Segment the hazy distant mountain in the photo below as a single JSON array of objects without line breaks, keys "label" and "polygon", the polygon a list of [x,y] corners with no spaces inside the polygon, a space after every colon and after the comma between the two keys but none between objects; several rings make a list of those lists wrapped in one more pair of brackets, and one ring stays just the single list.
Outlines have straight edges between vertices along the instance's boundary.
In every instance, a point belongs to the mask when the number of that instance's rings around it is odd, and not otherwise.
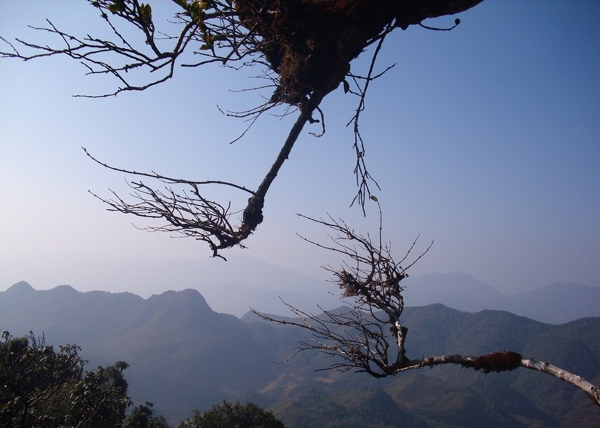
[{"label": "hazy distant mountain", "polygon": [[298,291],[253,288],[245,284],[235,283],[218,285],[210,284],[198,284],[194,286],[206,299],[215,311],[232,314],[240,318],[252,308],[267,313],[283,315],[292,314],[283,302],[289,303],[301,310],[309,312],[318,312],[320,307],[324,309],[335,308],[341,304],[338,298],[326,292],[326,284],[319,283],[319,288],[314,289],[298,287]]},{"label": "hazy distant mountain", "polygon": [[538,320],[551,323],[563,323],[583,317],[600,316],[600,287],[591,287],[581,284],[562,284],[556,283],[534,290],[506,296],[507,305],[496,307],[502,309]]},{"label": "hazy distant mountain", "polygon": [[[406,306],[422,306],[439,303],[462,311],[475,312],[487,309],[504,310],[540,321],[557,324],[591,316],[600,316],[600,287],[590,287],[580,284],[554,284],[530,291],[509,295],[503,295],[493,287],[464,273],[455,272],[442,274],[435,273],[419,276],[410,276],[402,283],[407,287],[404,294]],[[206,299],[214,310],[240,317],[251,307],[263,312],[281,315],[290,315],[281,299],[304,311],[319,312],[318,305],[325,309],[331,309],[341,305],[340,300],[333,294],[338,292],[336,286],[290,269],[284,269],[247,256],[237,256],[233,261],[237,269],[229,269],[227,264],[193,264],[183,263],[177,270],[185,271],[184,266],[193,267],[203,273],[195,275],[203,280],[193,285]]]},{"label": "hazy distant mountain", "polygon": [[[205,298],[213,310],[241,317],[251,307],[264,312],[286,316],[290,313],[281,299],[305,311],[318,313],[320,305],[323,309],[331,309],[340,305],[338,298],[332,294],[340,292],[336,285],[291,269],[286,269],[246,255],[236,255],[228,258],[227,262],[210,258],[152,263],[124,261],[117,265],[99,262],[86,267],[87,276],[75,278],[74,283],[84,285],[88,290],[91,280],[105,284],[107,289],[122,288],[147,298],[170,288],[178,291],[190,288],[198,290]],[[443,274],[435,273],[419,276],[411,276],[404,280],[405,289],[405,302],[407,306],[421,306],[438,303],[463,311],[474,312],[486,309],[505,310],[541,321],[552,323],[562,323],[588,316],[600,316],[600,287],[589,287],[579,284],[556,284],[530,291],[509,295],[503,295],[490,285],[463,273],[456,272]]]},{"label": "hazy distant mountain", "polygon": [[509,295],[502,295],[494,288],[483,282],[463,273],[454,273],[440,274],[434,273],[421,276],[407,278],[403,283],[406,287],[404,294],[406,306],[422,306],[439,303],[458,310],[470,312],[475,312],[487,309],[503,310],[543,322],[558,324],[586,317],[600,317],[600,287],[591,287],[580,284],[553,284],[533,290]]},{"label": "hazy distant mountain", "polygon": [[461,272],[445,273],[446,274],[433,273],[420,276],[410,276],[401,282],[406,288],[403,294],[406,306],[423,306],[437,303],[441,303],[452,308],[469,312],[474,312],[486,309],[492,309],[488,306],[502,300],[503,296],[493,287],[475,278]]},{"label": "hazy distant mountain", "polygon": [[[187,260],[176,260],[155,263],[135,261],[123,261],[116,263],[100,262],[89,264],[77,271],[86,271],[86,276],[74,276],[72,284],[80,284],[86,289],[125,289],[143,297],[159,294],[168,289],[179,291],[191,288],[199,290],[215,311],[232,314],[240,317],[252,307],[270,313],[287,314],[288,310],[278,297],[292,303],[305,310],[318,310],[317,305],[321,305],[326,309],[338,306],[340,302],[329,293],[338,291],[334,285],[297,271],[280,267],[246,255],[229,256],[227,262],[219,259],[208,258]],[[98,283],[104,286],[89,286]]]},{"label": "hazy distant mountain", "polygon": [[[454,367],[439,368],[378,380],[363,374],[313,371],[329,363],[319,356],[305,353],[284,364],[278,364],[292,353],[297,338],[307,335],[297,329],[272,325],[248,315],[242,319],[214,312],[196,290],[172,291],[144,299],[129,293],[79,292],[67,285],[40,292],[22,281],[0,294],[0,327],[18,336],[32,330],[37,334],[45,333],[48,344],[75,343],[83,347],[82,354],[92,366],[110,364],[119,359],[127,361],[131,366],[126,372],[134,402],[153,401],[158,411],[174,422],[189,416],[194,408],[206,409],[223,399],[238,400],[249,398],[265,406],[280,402],[275,408],[290,428],[305,426],[307,417],[313,417],[313,426],[352,426],[358,428],[376,426],[394,426],[393,419],[419,421],[411,426],[522,426],[591,427],[600,425],[600,414],[579,391],[553,378],[524,370],[498,375],[486,375]],[[407,347],[409,357],[434,354],[461,353],[477,355],[507,349],[554,363],[600,384],[600,318],[588,318],[557,326],[542,323],[501,311],[485,311],[471,314],[454,310],[441,305],[406,308],[404,322],[409,329]],[[377,408],[377,415],[369,419],[368,407],[360,406],[360,397]],[[323,392],[328,398],[314,400],[314,390]],[[328,412],[336,410],[328,416],[329,422],[315,423]]]},{"label": "hazy distant mountain", "polygon": [[126,360],[131,366],[127,371],[133,398],[140,403],[146,400],[156,403],[158,411],[171,418],[189,416],[194,408],[206,408],[230,396],[227,391],[243,391],[259,389],[272,366],[272,358],[256,345],[246,324],[234,316],[213,312],[196,290],[172,291],[146,299],[127,293],[114,294],[103,292],[80,293],[68,286],[61,286],[50,290],[34,291],[28,284],[21,282],[0,294],[0,328],[10,331],[14,335],[23,335],[30,330],[39,335],[44,333],[48,344],[76,343],[82,347],[82,356],[90,361],[91,366],[112,364],[115,360]]},{"label": "hazy distant mountain", "polygon": [[197,282],[193,285],[207,300],[215,311],[233,314],[240,317],[248,311],[250,307],[263,312],[275,314],[286,315],[290,313],[281,300],[289,303],[302,310],[313,312],[318,311],[318,305],[327,310],[341,305],[339,299],[331,294],[337,292],[335,285],[291,269],[285,269],[249,256],[237,256],[231,258],[228,262],[215,264],[213,259],[199,265],[203,273],[202,280]]}]

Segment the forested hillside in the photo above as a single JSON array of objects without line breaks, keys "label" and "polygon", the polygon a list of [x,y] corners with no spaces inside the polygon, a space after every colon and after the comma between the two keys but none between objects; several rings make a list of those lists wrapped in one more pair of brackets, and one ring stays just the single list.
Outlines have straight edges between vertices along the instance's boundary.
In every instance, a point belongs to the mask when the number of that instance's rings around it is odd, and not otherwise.
[{"label": "forested hillside", "polygon": [[[19,283],[0,294],[0,327],[18,337],[32,329],[36,335],[44,333],[48,344],[75,343],[83,347],[81,355],[90,361],[89,366],[108,365],[120,359],[131,365],[126,374],[134,402],[153,401],[157,412],[174,422],[190,416],[193,409],[207,409],[223,400],[252,400],[266,407],[272,406],[277,416],[290,427],[311,426],[403,426],[411,420],[414,426],[536,426],[600,426],[600,413],[579,390],[556,379],[523,369],[501,374],[485,374],[455,367],[436,368],[398,375],[394,378],[378,380],[361,373],[344,373],[315,370],[329,363],[319,356],[303,352],[287,363],[277,364],[291,355],[297,338],[305,334],[296,329],[269,324],[248,313],[241,319],[212,311],[202,296],[195,290],[168,292],[146,299],[127,293],[79,292],[67,285],[44,291],[36,291],[26,283]],[[441,304],[407,309],[402,319],[409,330],[407,343],[408,357],[455,353],[478,355],[496,351],[511,350],[559,365],[596,383],[600,383],[600,318],[586,318],[561,325],[546,324],[500,311],[484,311],[472,314],[450,309]]]}]

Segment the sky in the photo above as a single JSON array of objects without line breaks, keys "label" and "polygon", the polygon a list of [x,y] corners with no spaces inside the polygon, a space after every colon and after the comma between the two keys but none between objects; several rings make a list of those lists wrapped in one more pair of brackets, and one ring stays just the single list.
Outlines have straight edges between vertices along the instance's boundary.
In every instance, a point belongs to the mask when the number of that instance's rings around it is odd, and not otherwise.
[{"label": "sky", "polygon": [[[417,27],[391,34],[380,55],[377,70],[396,65],[370,86],[361,123],[368,168],[382,189],[373,191],[382,205],[384,236],[390,240],[399,259],[418,235],[416,254],[435,241],[429,253],[408,271],[413,275],[459,271],[473,276],[507,294],[560,282],[600,286],[600,26],[600,2],[577,0],[522,1],[488,0],[459,16],[462,22],[453,32],[436,32]],[[55,57],[28,61],[0,58],[0,291],[23,279],[39,290],[67,283],[79,290],[129,291],[148,296],[146,271],[159,264],[167,279],[179,260],[205,262],[211,253],[205,244],[189,239],[175,239],[166,234],[143,232],[132,226],[157,225],[109,211],[87,191],[109,197],[109,188],[127,195],[125,176],[99,166],[86,157],[81,147],[113,166],[197,180],[224,180],[256,188],[275,158],[295,116],[264,115],[240,141],[230,144],[247,127],[247,122],[223,115],[220,110],[242,111],[262,103],[261,92],[243,90],[261,83],[258,67],[236,71],[212,65],[201,68],[177,68],[174,79],[146,91],[99,99],[79,98],[71,95],[112,92],[118,83],[107,76],[86,76],[84,66],[68,58]],[[358,101],[340,88],[329,95],[322,104],[327,133],[318,139],[308,133],[320,131],[317,125],[305,129],[267,196],[264,221],[246,243],[249,248],[226,250],[230,270],[241,269],[235,257],[244,255],[323,279],[329,276],[320,266],[339,263],[340,259],[301,240],[297,234],[326,243],[328,231],[295,215],[341,218],[357,231],[376,234],[379,218],[376,203],[368,202],[366,218],[358,207],[349,206],[356,192],[352,130],[346,126]],[[74,34],[107,34],[96,10],[84,2],[0,1],[0,36],[10,40],[17,38],[55,46],[61,42],[26,26],[43,26],[47,17],[59,28]],[[210,189],[209,194],[240,209],[245,205],[246,195]],[[181,289],[181,285],[163,279],[151,290]],[[364,72],[369,60],[365,55],[352,64],[352,72]],[[445,28],[453,23],[454,16],[425,22]],[[156,22],[165,3],[152,2]],[[176,281],[201,282],[202,278],[182,278],[173,272]]]}]

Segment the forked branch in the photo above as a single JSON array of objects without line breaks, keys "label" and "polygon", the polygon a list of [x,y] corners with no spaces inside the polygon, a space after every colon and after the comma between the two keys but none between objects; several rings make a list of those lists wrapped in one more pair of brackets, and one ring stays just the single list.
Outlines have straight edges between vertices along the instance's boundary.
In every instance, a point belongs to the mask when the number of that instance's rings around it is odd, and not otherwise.
[{"label": "forked branch", "polygon": [[[168,186],[182,185],[185,191],[157,190],[140,180],[131,182],[133,202],[129,202],[115,194],[113,199],[101,198],[112,210],[147,218],[166,220],[166,225],[147,229],[173,232],[207,242],[216,257],[220,250],[242,244],[263,220],[263,209],[266,195],[306,123],[320,122],[312,117],[316,109],[320,117],[321,131],[325,131],[323,111],[319,108],[323,98],[351,78],[356,84],[359,103],[353,119],[354,147],[357,157],[355,171],[359,191],[354,199],[362,208],[371,195],[369,183],[377,184],[368,172],[364,159],[365,147],[359,131],[359,117],[365,106],[365,97],[370,83],[382,74],[374,75],[375,62],[386,36],[396,29],[419,24],[425,19],[462,12],[478,4],[481,0],[424,0],[420,2],[399,2],[395,0],[359,1],[282,0],[278,1],[250,0],[174,0],[175,14],[166,24],[157,22],[150,5],[136,0],[89,0],[109,29],[109,37],[75,36],[61,30],[48,19],[46,27],[31,27],[37,31],[54,37],[57,44],[32,43],[17,38],[15,44],[0,38],[10,48],[0,52],[0,56],[26,60],[63,54],[82,63],[90,75],[110,75],[118,81],[115,91],[87,97],[108,97],[127,91],[141,91],[173,78],[176,63],[191,68],[213,63],[238,69],[248,65],[263,65],[262,75],[270,84],[263,86],[274,90],[262,105],[237,115],[255,121],[263,112],[282,105],[300,113],[275,161],[254,192],[244,186],[226,182],[176,179],[153,173],[138,173],[132,170],[115,168],[101,162],[103,166],[128,174],[155,179]],[[250,194],[247,207],[232,211],[231,204],[214,202],[203,197],[199,187],[207,185],[228,186]],[[350,63],[372,45],[376,46],[369,70],[364,78],[350,72]],[[241,219],[234,218],[240,212]]]},{"label": "forked branch", "polygon": [[[211,180],[203,181],[193,181],[165,176],[154,172],[148,173],[113,167],[96,159],[84,148],[85,153],[95,162],[109,169],[130,175],[150,178],[166,185],[165,190],[157,190],[141,181],[132,181],[128,183],[131,189],[132,202],[128,202],[111,190],[114,197],[109,199],[93,195],[109,206],[108,210],[134,215],[138,217],[164,220],[167,224],[142,228],[149,231],[160,231],[178,234],[185,237],[192,237],[209,245],[214,257],[224,258],[218,251],[236,246],[244,247],[243,241],[247,239],[263,221],[263,207],[268,190],[291,151],[304,126],[309,120],[313,111],[317,108],[320,98],[316,96],[316,100],[307,102],[305,109],[301,111],[284,144],[270,169],[256,190],[252,191],[243,186],[228,182]],[[249,194],[247,206],[240,211],[232,210],[230,202],[225,205],[205,198],[199,187],[208,185],[231,187]],[[178,192],[172,189],[172,185],[181,185],[185,189]],[[241,219],[232,217],[241,213]]]},{"label": "forked branch", "polygon": [[414,259],[409,258],[416,245],[415,241],[400,262],[394,262],[391,251],[391,245],[382,243],[382,221],[380,208],[380,220],[379,237],[374,243],[368,235],[358,234],[341,220],[317,220],[305,217],[334,231],[330,237],[333,244],[323,244],[303,238],[314,245],[343,255],[346,259],[339,269],[326,267],[342,291],[341,299],[348,307],[331,311],[324,311],[319,315],[304,312],[286,303],[296,318],[291,320],[277,318],[254,311],[261,318],[278,324],[295,326],[310,332],[310,338],[298,340],[299,345],[292,356],[300,352],[315,351],[332,358],[334,362],[321,370],[332,370],[365,372],[377,378],[386,377],[410,370],[448,364],[455,364],[487,373],[509,371],[521,367],[545,373],[571,384],[585,392],[595,404],[600,405],[600,392],[597,387],[579,376],[545,362],[539,362],[531,358],[524,358],[516,352],[497,352],[482,356],[446,355],[409,359],[406,355],[406,344],[408,328],[402,324],[400,318],[404,308],[403,287],[399,283],[408,276],[406,271],[428,251],[431,246]]}]

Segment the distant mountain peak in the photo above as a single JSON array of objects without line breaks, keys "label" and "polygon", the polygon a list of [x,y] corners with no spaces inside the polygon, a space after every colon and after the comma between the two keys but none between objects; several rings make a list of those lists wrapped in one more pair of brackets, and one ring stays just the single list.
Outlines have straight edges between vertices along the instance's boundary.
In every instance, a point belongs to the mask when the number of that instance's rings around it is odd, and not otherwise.
[{"label": "distant mountain peak", "polygon": [[35,290],[30,284],[25,281],[21,281],[13,285],[3,293],[7,293],[11,295],[22,295],[35,291]]},{"label": "distant mountain peak", "polygon": [[460,272],[443,273],[433,273],[407,278],[406,283],[407,288],[404,293],[404,300],[407,306],[424,306],[434,303],[441,303],[452,308],[472,313],[481,311],[485,309],[507,311],[539,321],[547,323],[560,324],[584,317],[595,317],[600,316],[600,287],[590,287],[586,285],[574,283],[567,284],[555,283],[536,289],[503,296],[493,287],[469,275]]},{"label": "distant mountain peak", "polygon": [[50,290],[54,290],[58,292],[73,293],[81,294],[81,292],[80,292],[73,287],[69,285],[61,285],[57,286]]},{"label": "distant mountain peak", "polygon": [[152,295],[147,301],[148,303],[160,306],[164,308],[193,308],[194,311],[201,313],[214,313],[201,293],[194,289],[184,289],[186,290],[178,291],[169,290],[157,295]]}]

